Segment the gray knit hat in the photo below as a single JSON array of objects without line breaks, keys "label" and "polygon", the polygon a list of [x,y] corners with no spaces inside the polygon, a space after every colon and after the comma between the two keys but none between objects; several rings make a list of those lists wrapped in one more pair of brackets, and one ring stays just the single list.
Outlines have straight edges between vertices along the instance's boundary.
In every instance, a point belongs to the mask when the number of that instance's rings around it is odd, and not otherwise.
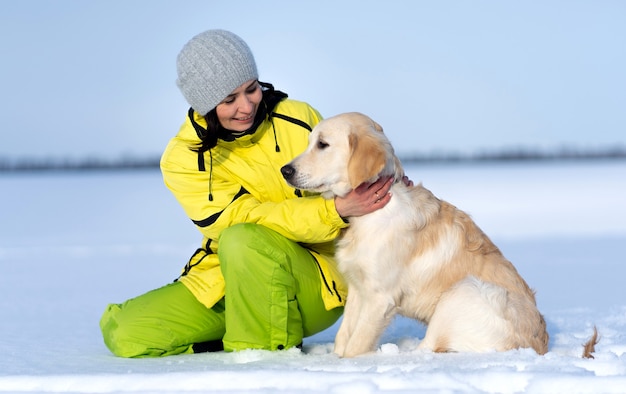
[{"label": "gray knit hat", "polygon": [[183,95],[192,108],[201,115],[205,115],[214,108],[235,89],[248,80],[258,79],[258,74],[254,58],[247,44],[239,36],[224,30],[208,30],[193,37],[183,48],[177,58],[177,71],[178,77],[176,82]]}]

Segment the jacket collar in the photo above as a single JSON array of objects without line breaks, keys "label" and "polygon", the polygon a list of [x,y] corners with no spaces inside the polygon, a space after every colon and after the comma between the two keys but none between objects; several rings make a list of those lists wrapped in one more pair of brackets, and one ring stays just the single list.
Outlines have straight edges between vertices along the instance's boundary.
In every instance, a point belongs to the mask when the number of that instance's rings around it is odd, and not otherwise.
[{"label": "jacket collar", "polygon": [[[257,111],[253,125],[247,130],[243,132],[236,132],[223,128],[220,124],[219,128],[211,138],[213,138],[213,144],[223,142],[232,142],[239,141],[245,143],[253,142],[259,138],[254,138],[254,136],[259,134],[259,129],[263,129],[262,125],[266,120],[271,122],[271,114],[279,102],[288,97],[286,93],[274,89],[273,85],[258,81],[263,89],[263,97],[260,105]],[[204,116],[200,115],[190,108],[187,119],[191,124],[197,135],[197,139],[203,144],[205,138],[207,138],[207,125]],[[277,141],[276,142],[276,152],[280,151]],[[209,142],[209,146],[214,146]],[[273,136],[276,140],[276,135]]]}]

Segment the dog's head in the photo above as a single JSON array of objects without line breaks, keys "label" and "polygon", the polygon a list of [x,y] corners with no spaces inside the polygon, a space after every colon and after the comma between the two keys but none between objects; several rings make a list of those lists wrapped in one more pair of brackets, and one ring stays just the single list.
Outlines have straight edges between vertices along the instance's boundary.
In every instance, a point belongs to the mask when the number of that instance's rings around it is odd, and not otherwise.
[{"label": "dog's head", "polygon": [[382,176],[393,175],[397,178],[402,177],[403,171],[390,143],[384,134],[381,126],[365,115],[353,112],[341,114],[322,121],[311,132],[307,149],[280,170],[289,185],[297,188],[321,193],[324,197],[343,196],[364,182],[372,183]]}]

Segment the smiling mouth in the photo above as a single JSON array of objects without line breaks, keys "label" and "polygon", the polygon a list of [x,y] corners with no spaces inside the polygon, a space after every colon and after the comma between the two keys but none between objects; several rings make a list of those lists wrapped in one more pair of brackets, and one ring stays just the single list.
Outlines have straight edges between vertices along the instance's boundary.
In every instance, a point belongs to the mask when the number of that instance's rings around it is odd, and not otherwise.
[{"label": "smiling mouth", "polygon": [[232,118],[237,121],[242,122],[248,121],[253,119],[253,115],[250,115],[250,116],[242,118]]}]

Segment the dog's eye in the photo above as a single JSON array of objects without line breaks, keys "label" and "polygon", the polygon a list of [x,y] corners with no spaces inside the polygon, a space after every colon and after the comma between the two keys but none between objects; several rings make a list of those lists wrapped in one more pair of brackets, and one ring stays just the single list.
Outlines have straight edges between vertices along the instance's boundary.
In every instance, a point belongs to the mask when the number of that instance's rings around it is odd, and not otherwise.
[{"label": "dog's eye", "polygon": [[324,149],[328,147],[329,145],[329,144],[321,140],[318,140],[317,145],[318,149]]}]

